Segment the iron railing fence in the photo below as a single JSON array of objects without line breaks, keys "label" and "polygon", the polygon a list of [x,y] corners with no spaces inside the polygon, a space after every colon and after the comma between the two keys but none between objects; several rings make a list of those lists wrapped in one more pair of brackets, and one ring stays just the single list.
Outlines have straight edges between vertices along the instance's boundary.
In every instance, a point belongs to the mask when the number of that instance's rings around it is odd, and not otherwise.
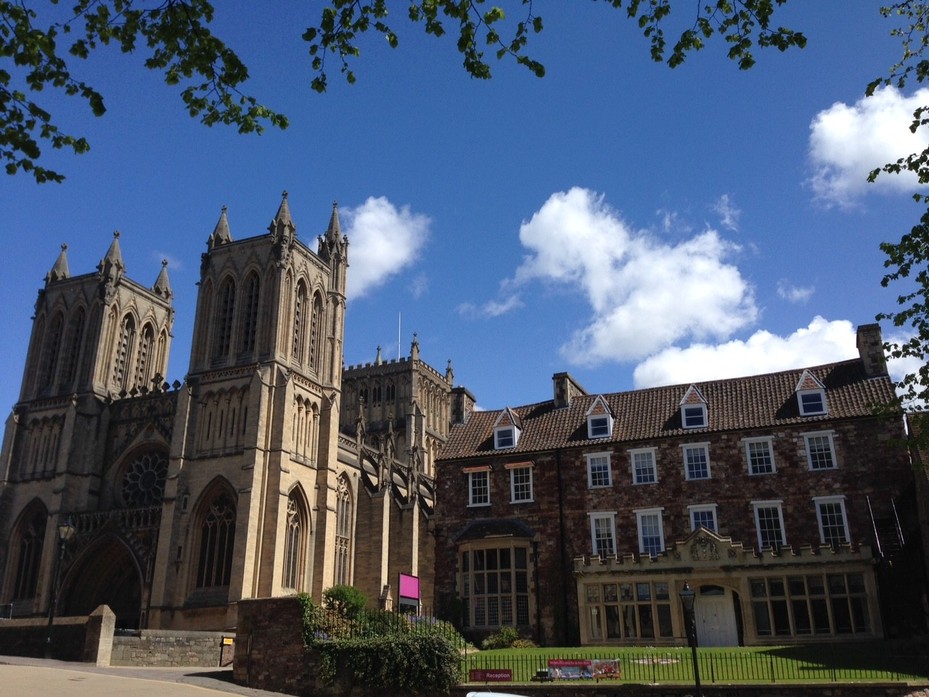
[{"label": "iron railing fence", "polygon": [[[787,651],[781,656],[778,652],[728,651],[716,649],[711,652],[701,651],[697,658],[701,682],[709,684],[738,684],[792,682],[922,682],[929,680],[929,656],[921,654],[887,654],[860,661],[851,656],[846,660],[834,656],[827,660],[804,660]],[[615,681],[643,684],[674,684],[695,682],[691,650],[672,648],[612,651],[569,651],[522,654],[498,653],[463,653],[461,664],[461,682],[483,683],[492,680],[509,680],[526,683],[541,680],[567,681],[558,675],[571,676],[573,671],[551,666],[575,665],[574,674],[586,672],[575,667],[588,662],[617,662],[619,671]],[[567,677],[567,680],[594,680],[595,669],[587,672],[588,678]]]}]

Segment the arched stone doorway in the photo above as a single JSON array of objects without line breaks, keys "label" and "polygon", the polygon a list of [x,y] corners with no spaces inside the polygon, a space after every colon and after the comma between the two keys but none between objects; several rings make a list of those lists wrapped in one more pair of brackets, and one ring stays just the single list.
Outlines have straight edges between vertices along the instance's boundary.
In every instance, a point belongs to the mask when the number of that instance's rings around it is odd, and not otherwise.
[{"label": "arched stone doorway", "polygon": [[62,616],[88,615],[101,605],[108,605],[115,614],[117,628],[139,628],[142,609],[142,581],[137,562],[127,546],[115,536],[108,535],[95,543],[79,557],[67,572],[63,582],[58,614]]}]

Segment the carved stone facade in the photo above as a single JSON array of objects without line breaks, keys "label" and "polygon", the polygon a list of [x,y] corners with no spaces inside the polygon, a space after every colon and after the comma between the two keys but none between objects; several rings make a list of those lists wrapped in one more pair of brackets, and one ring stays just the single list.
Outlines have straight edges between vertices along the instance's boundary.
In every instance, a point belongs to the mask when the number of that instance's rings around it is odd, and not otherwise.
[{"label": "carved stone facade", "polygon": [[[165,380],[174,311],[166,264],[150,289],[127,278],[117,234],[95,273],[71,277],[64,246],[39,293],[21,394],[7,423],[0,460],[0,604],[9,603],[14,617],[47,613],[57,570],[62,582],[57,614],[85,614],[104,602],[114,609],[120,627],[223,629],[234,625],[237,600],[307,592],[319,600],[324,589],[338,583],[356,584],[374,604],[393,602],[399,573],[419,575],[430,592],[433,561],[429,528],[434,502],[433,462],[446,433],[451,370],[444,377],[420,360],[416,340],[409,359],[342,371],[348,241],[341,232],[337,207],[313,250],[297,237],[286,194],[266,234],[234,241],[225,207],[203,253],[189,370],[183,382]],[[389,381],[392,390],[391,419],[375,418],[362,405],[362,391]],[[76,531],[58,560],[57,523],[69,520]]]}]

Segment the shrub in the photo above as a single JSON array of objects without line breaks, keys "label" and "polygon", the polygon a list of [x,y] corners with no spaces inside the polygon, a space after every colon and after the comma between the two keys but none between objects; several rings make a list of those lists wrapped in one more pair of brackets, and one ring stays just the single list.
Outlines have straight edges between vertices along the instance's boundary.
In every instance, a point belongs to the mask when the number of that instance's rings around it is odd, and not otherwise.
[{"label": "shrub", "polygon": [[358,616],[365,607],[367,603],[367,599],[365,595],[355,587],[346,585],[336,585],[326,589],[323,593],[323,600],[325,607],[333,610],[342,616],[348,618],[354,618]]},{"label": "shrub", "polygon": [[317,643],[314,647],[322,656],[321,677],[330,684],[343,677],[376,693],[394,692],[421,693],[449,692],[458,682],[459,655],[457,649],[443,637],[434,635],[394,634],[394,635],[360,639],[349,639]]},{"label": "shrub", "polygon": [[484,650],[509,648],[513,646],[514,642],[520,640],[519,634],[515,627],[505,626],[500,628],[497,632],[484,639],[481,645]]}]

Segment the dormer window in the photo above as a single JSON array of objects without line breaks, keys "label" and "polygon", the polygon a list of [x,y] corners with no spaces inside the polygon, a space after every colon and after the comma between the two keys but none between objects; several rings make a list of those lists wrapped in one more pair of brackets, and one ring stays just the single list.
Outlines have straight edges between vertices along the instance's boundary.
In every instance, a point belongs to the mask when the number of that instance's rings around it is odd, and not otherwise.
[{"label": "dormer window", "polygon": [[495,450],[514,448],[517,446],[520,434],[519,417],[510,408],[506,408],[501,413],[494,425],[494,446]]},{"label": "dormer window", "polygon": [[824,386],[809,370],[805,370],[797,384],[796,391],[800,415],[805,416],[822,415],[827,413],[827,406]]},{"label": "dormer window", "polygon": [[696,385],[691,385],[680,402],[680,407],[681,421],[683,428],[688,429],[705,428],[708,424],[706,399]]},{"label": "dormer window", "polygon": [[602,396],[598,396],[594,401],[587,413],[588,439],[594,439],[607,438],[612,435],[613,419],[611,411]]},{"label": "dormer window", "polygon": [[517,440],[517,429],[511,425],[506,427],[499,427],[495,429],[495,449],[503,449],[515,447]]},{"label": "dormer window", "polygon": [[684,428],[699,428],[706,427],[707,423],[707,414],[706,405],[689,405],[682,407],[682,420]]},{"label": "dormer window", "polygon": [[816,391],[798,393],[801,415],[817,415],[826,413],[825,402],[825,394],[821,389]]}]

